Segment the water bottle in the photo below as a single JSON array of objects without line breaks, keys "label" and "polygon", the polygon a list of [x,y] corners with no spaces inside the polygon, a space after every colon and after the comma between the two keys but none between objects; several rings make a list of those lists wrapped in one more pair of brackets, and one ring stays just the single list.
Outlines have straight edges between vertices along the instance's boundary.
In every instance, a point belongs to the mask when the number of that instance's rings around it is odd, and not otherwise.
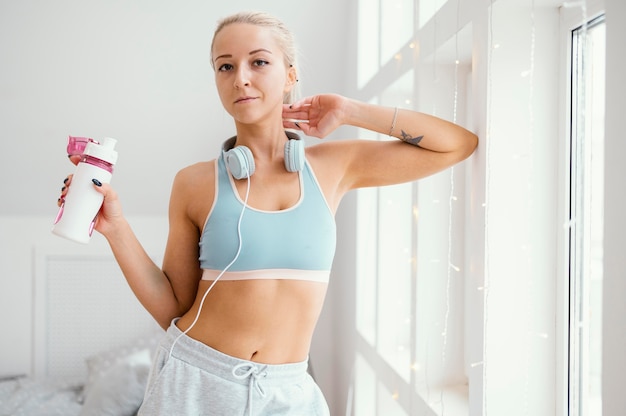
[{"label": "water bottle", "polygon": [[[117,160],[117,153],[114,148],[117,141],[112,138],[104,138],[101,143],[91,139],[70,137],[67,149],[69,155],[76,154],[82,154],[81,159],[76,168],[68,192],[55,220],[52,231],[56,235],[85,244],[89,242],[94,228],[97,215],[103,203],[103,195],[95,189],[92,180],[96,179],[102,183],[110,183],[113,171],[113,167]],[[84,151],[80,151],[84,145]]]}]

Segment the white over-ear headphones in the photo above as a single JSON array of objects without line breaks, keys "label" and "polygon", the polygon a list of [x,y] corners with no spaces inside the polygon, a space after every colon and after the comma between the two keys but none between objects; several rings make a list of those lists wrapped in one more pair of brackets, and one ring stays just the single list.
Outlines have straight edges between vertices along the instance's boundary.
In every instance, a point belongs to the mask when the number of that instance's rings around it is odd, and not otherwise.
[{"label": "white over-ear headphones", "polygon": [[[223,155],[228,169],[235,179],[241,179],[249,177],[254,173],[255,169],[254,158],[251,151],[248,147],[242,145],[233,147],[236,141],[236,135],[223,143]],[[305,161],[305,144],[296,133],[286,132],[289,139],[285,144],[284,153],[285,169],[290,172],[297,172],[303,169]]]}]

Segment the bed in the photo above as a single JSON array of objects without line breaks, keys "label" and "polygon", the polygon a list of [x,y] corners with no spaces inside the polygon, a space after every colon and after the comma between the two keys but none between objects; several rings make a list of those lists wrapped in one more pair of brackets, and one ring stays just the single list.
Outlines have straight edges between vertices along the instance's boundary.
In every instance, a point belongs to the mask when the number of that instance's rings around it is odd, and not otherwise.
[{"label": "bed", "polygon": [[[38,247],[34,252],[32,366],[30,374],[0,379],[0,416],[101,415],[134,415],[141,403],[151,364],[152,354],[163,332],[135,298],[126,283],[114,259],[107,249],[61,244],[56,247]],[[160,256],[151,256],[159,262]]]}]

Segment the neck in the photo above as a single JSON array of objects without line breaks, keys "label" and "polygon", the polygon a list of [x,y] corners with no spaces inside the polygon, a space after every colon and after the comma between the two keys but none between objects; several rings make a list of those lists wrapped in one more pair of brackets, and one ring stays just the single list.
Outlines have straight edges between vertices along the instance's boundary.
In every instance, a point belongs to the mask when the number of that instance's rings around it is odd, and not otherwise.
[{"label": "neck", "polygon": [[282,157],[284,150],[285,142],[287,138],[285,131],[282,125],[263,126],[253,125],[255,126],[237,124],[236,128],[237,134],[236,145],[245,145],[251,150],[257,160],[272,160],[277,157]]}]

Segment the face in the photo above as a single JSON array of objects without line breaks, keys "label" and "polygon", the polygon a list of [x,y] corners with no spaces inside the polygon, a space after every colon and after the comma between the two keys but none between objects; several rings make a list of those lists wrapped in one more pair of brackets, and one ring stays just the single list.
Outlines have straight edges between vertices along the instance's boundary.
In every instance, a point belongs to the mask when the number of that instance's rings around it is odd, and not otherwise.
[{"label": "face", "polygon": [[252,123],[261,122],[264,118],[282,114],[282,106],[284,94],[289,91],[295,81],[295,71],[286,64],[282,53],[270,29],[248,24],[229,24],[217,34],[214,41],[213,54],[216,84],[221,101],[225,109],[240,123]]}]

